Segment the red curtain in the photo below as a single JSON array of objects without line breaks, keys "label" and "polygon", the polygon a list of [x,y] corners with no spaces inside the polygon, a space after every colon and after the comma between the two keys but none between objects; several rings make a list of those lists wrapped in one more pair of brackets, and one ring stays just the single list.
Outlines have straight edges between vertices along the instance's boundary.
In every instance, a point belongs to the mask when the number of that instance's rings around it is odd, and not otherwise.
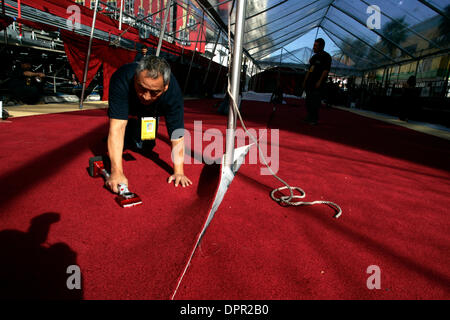
[{"label": "red curtain", "polygon": [[[101,65],[103,64],[103,95],[102,100],[106,101],[108,99],[109,91],[109,82],[112,75],[120,66],[133,61],[136,55],[136,51],[132,51],[120,48],[112,47],[106,42],[97,39],[93,39],[86,82],[86,87],[89,85]],[[88,52],[89,38],[87,37],[78,35],[72,32],[66,31],[61,31],[61,36],[64,43],[65,51],[71,66],[78,80],[81,82],[83,79],[87,50]]]},{"label": "red curtain", "polygon": [[[97,29],[117,36],[122,34],[124,29],[128,31],[121,36],[124,38],[136,42],[144,43],[149,46],[156,47],[158,42],[158,38],[152,35],[147,39],[140,39],[139,34],[139,30],[133,27],[129,27],[127,24],[122,24],[122,31],[118,29],[118,21],[102,14],[97,14],[97,18],[95,28]],[[44,11],[63,18],[66,19],[70,17],[70,13],[67,12],[67,8],[71,5],[78,5],[71,0],[23,0],[20,2],[24,5],[30,6],[38,10]],[[79,5],[78,6],[80,9],[81,19],[80,23],[86,26],[92,27],[93,11],[87,7]],[[180,47],[175,44],[170,43],[166,41],[163,41],[161,50],[167,52],[178,55],[180,55],[182,50]]]},{"label": "red curtain", "polygon": [[[117,68],[126,63],[133,61],[137,51],[130,51],[125,49],[110,47],[107,42],[96,39],[93,39],[86,82],[87,87],[94,77],[100,66],[103,64],[103,75],[104,93],[102,99],[107,101],[109,90],[109,81],[111,76]],[[64,42],[65,52],[68,58],[70,64],[78,80],[82,82],[85,66],[86,56],[88,48],[89,38],[66,30],[61,30],[61,38]],[[27,5],[39,10],[64,18],[70,18],[66,7],[77,4],[70,0],[22,0],[22,4]],[[152,35],[147,39],[140,39],[138,30],[124,24],[122,27],[128,31],[122,35],[123,38],[144,44],[150,47],[156,47],[158,42],[158,38]],[[116,35],[120,35],[123,31],[118,30],[118,22],[102,14],[98,14],[95,28]],[[92,23],[93,11],[87,7],[83,6],[79,6],[81,15],[81,24],[85,25],[90,27]],[[163,40],[161,50],[176,55],[180,55],[183,48]],[[20,22],[28,25],[37,29],[49,30],[57,30],[57,28],[51,26],[20,19]]]},{"label": "red curtain", "polygon": [[[78,80],[82,82],[83,78],[87,53],[88,49],[89,39],[88,37],[81,36],[69,31],[61,30],[61,38],[63,41],[66,54],[69,62]],[[93,39],[86,82],[86,87],[89,85],[102,63],[101,59],[103,47],[105,46],[104,42],[96,39]]]},{"label": "red curtain", "polygon": [[103,95],[102,100],[104,101],[108,100],[109,92],[109,82],[112,75],[119,67],[125,64],[133,61],[136,55],[136,51],[130,51],[125,49],[106,46],[102,49],[103,71]]}]

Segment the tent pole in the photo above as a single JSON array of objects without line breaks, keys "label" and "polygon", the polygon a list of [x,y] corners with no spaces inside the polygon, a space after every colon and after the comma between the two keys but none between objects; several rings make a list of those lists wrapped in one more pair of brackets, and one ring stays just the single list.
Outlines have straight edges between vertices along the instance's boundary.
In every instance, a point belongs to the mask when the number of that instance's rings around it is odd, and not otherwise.
[{"label": "tent pole", "polygon": [[283,47],[281,48],[280,59],[280,67],[282,62],[282,61]]},{"label": "tent pole", "polygon": [[385,78],[386,70],[386,66],[383,71],[383,73],[381,81],[381,87],[383,87],[383,85]]},{"label": "tent pole", "polygon": [[[258,70],[256,70],[255,79],[255,92],[259,92],[256,90],[259,90],[260,80],[261,76],[261,72],[259,72],[258,74]],[[261,69],[259,70],[261,71]]]},{"label": "tent pole", "polygon": [[183,94],[184,95],[186,91],[189,79],[192,66],[196,51],[197,51],[197,46],[199,39],[199,37],[203,28],[204,22],[204,13],[202,17],[202,22],[200,26],[200,28],[197,34],[197,38],[195,44],[194,50],[193,51],[191,60],[186,78],[184,87]]},{"label": "tent pole", "polygon": [[[18,10],[17,8],[18,12],[18,17],[20,20],[21,16],[21,0],[17,0]],[[22,25],[21,23],[17,24],[19,25],[19,31],[21,42],[22,40]]]},{"label": "tent pole", "polygon": [[443,93],[443,97],[446,98],[447,94],[448,82],[450,74],[450,61],[448,61],[447,64],[447,68],[444,82]]},{"label": "tent pole", "polygon": [[341,60],[344,55],[343,52],[340,57],[339,62],[335,69],[335,76],[336,76],[338,68],[339,67],[340,69],[341,65],[340,67],[341,63]]},{"label": "tent pole", "polygon": [[[240,83],[243,42],[243,38],[245,21],[246,0],[237,0],[236,3],[237,10],[236,11],[235,26],[233,55],[231,75],[231,95],[238,101]],[[234,149],[235,145],[234,142],[236,126],[236,113],[234,108],[232,99],[230,99],[228,123],[226,138],[226,151],[224,167],[227,167],[232,170],[232,166],[234,161]],[[236,104],[240,103],[236,100]]]},{"label": "tent pole", "polygon": [[119,23],[119,30],[122,30],[122,26],[123,10],[123,5],[125,0],[119,0],[121,1],[120,8]]},{"label": "tent pole", "polygon": [[220,59],[220,65],[215,82],[212,93],[214,94],[216,90],[219,78],[222,70],[224,57],[222,56]]},{"label": "tent pole", "polygon": [[86,83],[90,57],[92,44],[93,36],[95,28],[96,16],[97,16],[98,0],[95,0],[95,5],[93,17],[91,30],[89,42],[87,55],[86,57],[84,73],[83,78],[82,91],[80,100],[80,104],[79,108],[82,109],[83,107],[83,103],[86,87]]},{"label": "tent pole", "polygon": [[255,65],[256,64],[252,63],[251,75],[250,79],[251,83],[251,86],[249,82],[249,87],[251,87],[251,90],[254,91],[254,77]]},{"label": "tent pole", "polygon": [[211,58],[210,58],[206,74],[205,75],[203,82],[203,87],[205,87],[207,80],[211,65],[213,59],[215,55],[216,48],[221,34],[221,30],[220,29],[214,45]]},{"label": "tent pole", "polygon": [[[7,26],[4,30],[4,37],[5,49],[6,47],[7,45],[8,47],[8,39],[7,28],[8,30]],[[5,16],[6,15],[5,10],[5,0],[2,0],[2,14]]]},{"label": "tent pole", "polygon": [[392,70],[391,66],[390,68],[387,69],[386,77],[385,82],[385,88],[387,89],[389,84],[391,72]]},{"label": "tent pole", "polygon": [[159,57],[162,44],[163,38],[165,31],[166,26],[169,14],[170,14],[170,9],[172,0],[169,0],[167,4],[166,5],[164,16],[164,21],[162,26],[161,27],[158,45],[157,47],[156,56]]},{"label": "tent pole", "polygon": [[417,75],[420,62],[420,58],[418,61],[417,59],[416,69],[415,67],[415,72],[414,76],[415,76],[417,82]]}]

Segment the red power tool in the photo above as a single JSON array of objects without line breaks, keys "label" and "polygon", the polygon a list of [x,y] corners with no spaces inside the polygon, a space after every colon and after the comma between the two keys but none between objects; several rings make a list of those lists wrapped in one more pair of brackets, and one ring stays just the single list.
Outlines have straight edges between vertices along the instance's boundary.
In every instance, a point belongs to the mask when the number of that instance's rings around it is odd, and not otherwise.
[{"label": "red power tool", "polygon": [[[123,184],[119,184],[118,187],[119,191],[116,200],[120,206],[125,208],[134,206],[142,204],[141,198],[136,194],[129,191],[127,185]],[[105,180],[109,178],[110,174],[106,170],[104,165],[103,156],[96,156],[89,159],[89,172],[90,176],[95,177],[104,176]]]}]

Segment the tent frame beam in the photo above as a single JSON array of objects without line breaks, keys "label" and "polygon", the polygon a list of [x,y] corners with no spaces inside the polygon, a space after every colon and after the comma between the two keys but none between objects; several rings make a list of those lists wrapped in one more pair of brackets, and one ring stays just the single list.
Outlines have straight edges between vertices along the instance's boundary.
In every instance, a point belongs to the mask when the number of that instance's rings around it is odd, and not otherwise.
[{"label": "tent frame beam", "polygon": [[[395,60],[379,50],[370,44],[366,41],[356,35],[347,29],[339,25],[338,25],[333,21],[327,17],[325,18],[332,23],[348,33],[354,37],[367,45],[378,53],[382,55],[387,58],[387,59],[392,61],[395,62]],[[329,31],[329,29],[322,26],[322,27],[337,37],[333,32]],[[338,38],[339,38],[342,40],[339,36]]]},{"label": "tent frame beam", "polygon": [[[373,32],[383,39],[388,42],[392,45],[399,49],[400,51],[414,59],[418,58],[416,57],[407,51],[391,40],[387,38],[382,34],[375,29],[371,29],[372,33]],[[366,24],[352,14],[347,12],[341,8],[337,7],[335,4],[331,4],[332,7],[338,10],[351,18],[357,22],[364,26],[366,26]]]},{"label": "tent frame beam", "polygon": [[[381,11],[381,14],[393,21],[395,21],[404,27],[410,32],[414,33],[415,35],[419,37],[423,40],[429,43],[434,46],[434,47],[440,49],[444,49],[431,40],[426,38],[419,33],[412,29],[407,25],[398,21],[398,20],[393,18],[387,14],[383,11]],[[364,0],[360,0],[360,1],[369,6],[370,6],[370,4]]]},{"label": "tent frame beam", "polygon": [[[244,45],[257,41],[270,35],[286,28],[286,26],[282,26],[282,27],[276,30],[262,36],[256,39],[252,39],[252,40],[245,43],[244,44]],[[313,12],[312,12],[308,15],[306,15],[299,19],[294,22],[290,22],[289,25],[290,26],[291,26],[303,20],[313,14],[325,8],[326,6],[319,8]],[[321,19],[323,20],[323,17],[311,21],[313,22],[318,20]],[[251,50],[250,48],[249,50]]]},{"label": "tent frame beam", "polygon": [[[257,48],[269,43],[272,43],[272,39],[269,39],[269,40],[259,44],[247,50],[249,51]],[[286,33],[278,38],[279,39],[291,34],[299,31],[299,29],[295,30],[294,30],[288,33]],[[263,51],[264,51],[275,46],[277,46],[277,44],[272,45],[262,50]],[[305,31],[305,33],[306,33],[315,28],[319,26],[318,25]],[[313,23],[321,19],[322,18],[319,18],[317,19],[310,22]]]},{"label": "tent frame beam", "polygon": [[[288,13],[287,14],[275,19],[270,21],[270,22],[264,24],[252,29],[245,31],[245,33],[247,33],[258,29],[273,23],[279,20],[285,19],[286,17],[290,15],[298,12],[306,8],[319,1],[321,0],[316,0],[311,3],[301,7],[301,8],[295,10]],[[330,4],[326,4],[328,5],[321,7],[324,8]]]},{"label": "tent frame beam", "polygon": [[[197,0],[198,3],[202,8],[205,13],[208,13],[211,18],[222,31],[224,34],[228,34],[228,27],[223,21],[217,12],[214,8],[215,7],[211,5],[208,0]],[[257,62],[248,51],[244,48],[243,47],[243,51],[252,62],[257,65],[258,64]],[[233,34],[230,29],[230,34],[231,40],[235,38],[234,34]]]},{"label": "tent frame beam", "polygon": [[417,0],[421,3],[426,6],[430,9],[434,11],[446,19],[450,21],[450,17],[444,12],[433,5],[427,1],[423,0]]},{"label": "tent frame beam", "polygon": [[[276,44],[261,51],[260,51],[253,55],[255,57],[256,55],[256,58],[260,59],[280,49],[285,46],[285,45],[290,43],[296,39],[292,40],[294,38],[298,38],[302,36],[310,31],[316,27],[312,28],[311,28],[305,31],[295,35],[285,40],[280,43]],[[276,49],[270,51],[266,53],[266,51],[276,46],[281,46]]]},{"label": "tent frame beam", "polygon": [[[344,43],[348,45],[353,49],[353,47],[351,43],[349,43],[344,39],[330,31],[328,28],[322,27],[322,28],[327,35],[330,39],[332,38],[328,35],[330,34],[334,36],[340,40]],[[336,43],[336,42],[332,40],[339,49],[348,57],[355,61],[355,64],[357,59],[356,59],[347,53],[349,52],[345,52],[343,48]],[[368,59],[360,57],[357,57],[359,61],[369,61]]]}]

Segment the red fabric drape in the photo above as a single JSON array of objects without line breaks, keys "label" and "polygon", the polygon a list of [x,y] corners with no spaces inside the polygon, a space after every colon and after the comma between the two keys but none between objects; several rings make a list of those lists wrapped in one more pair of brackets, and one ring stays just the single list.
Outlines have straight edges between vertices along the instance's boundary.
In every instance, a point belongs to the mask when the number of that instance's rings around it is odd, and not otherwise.
[{"label": "red fabric drape", "polygon": [[[109,47],[107,42],[96,39],[93,39],[86,83],[86,87],[90,84],[99,68],[103,62],[104,91],[103,100],[107,100],[109,92],[109,81],[111,76],[117,68],[126,63],[133,61],[137,52],[118,48]],[[83,76],[89,40],[87,37],[78,35],[69,31],[61,30],[61,37],[64,43],[65,51],[71,66],[77,78],[81,83]],[[72,14],[67,12],[67,8],[71,5],[77,5],[69,0],[22,0],[21,4],[67,19]],[[112,19],[102,14],[98,13],[95,28],[107,32],[112,35],[120,35],[123,31],[118,30],[118,21]],[[123,24],[123,29],[128,31],[121,36],[125,39],[144,44],[155,49],[158,43],[158,38],[152,35],[147,39],[140,39],[138,30]],[[87,7],[83,6],[79,6],[81,15],[81,24],[91,27],[93,15],[93,11]],[[183,48],[163,40],[161,50],[176,55],[180,55]],[[50,30],[57,30],[57,28],[51,26],[33,22],[22,19],[18,21],[37,29]]]},{"label": "red fabric drape", "polygon": [[[117,29],[119,22],[103,14],[98,14],[97,16],[95,28],[97,29],[117,36],[122,34],[124,29],[128,31],[122,35],[122,38],[145,44],[151,47],[156,47],[158,42],[158,38],[152,35],[147,39],[144,40],[139,38],[139,30],[122,23],[122,31]],[[21,4],[30,6],[38,10],[44,11],[65,19],[69,18],[71,14],[67,12],[67,8],[72,5],[76,5],[77,4],[70,0],[22,0]],[[78,6],[80,9],[80,23],[91,28],[93,16],[93,11],[87,7],[83,6]],[[176,55],[180,55],[182,50],[181,47],[163,40],[161,51],[169,52]]]},{"label": "red fabric drape", "polygon": [[[61,38],[63,41],[66,54],[69,62],[78,80],[81,82],[83,79],[86,57],[88,49],[89,39],[88,37],[81,36],[69,31],[61,30]],[[102,63],[101,59],[103,47],[105,46],[105,42],[95,39],[93,39],[86,82],[86,87],[89,85]]]},{"label": "red fabric drape", "polygon": [[[103,64],[103,95],[102,100],[107,100],[109,93],[109,82],[112,75],[120,66],[133,61],[136,55],[136,51],[131,51],[124,49],[109,46],[107,42],[95,39],[93,39],[86,83],[87,88],[101,65]],[[70,64],[78,80],[81,82],[83,79],[87,50],[88,52],[89,37],[81,36],[69,31],[62,31],[61,34],[67,56]]]},{"label": "red fabric drape", "polygon": [[124,49],[105,46],[102,51],[103,69],[103,95],[102,100],[104,101],[108,100],[109,92],[109,82],[112,75],[118,68],[124,64],[128,63],[133,61],[136,55],[136,51],[131,51]]}]

